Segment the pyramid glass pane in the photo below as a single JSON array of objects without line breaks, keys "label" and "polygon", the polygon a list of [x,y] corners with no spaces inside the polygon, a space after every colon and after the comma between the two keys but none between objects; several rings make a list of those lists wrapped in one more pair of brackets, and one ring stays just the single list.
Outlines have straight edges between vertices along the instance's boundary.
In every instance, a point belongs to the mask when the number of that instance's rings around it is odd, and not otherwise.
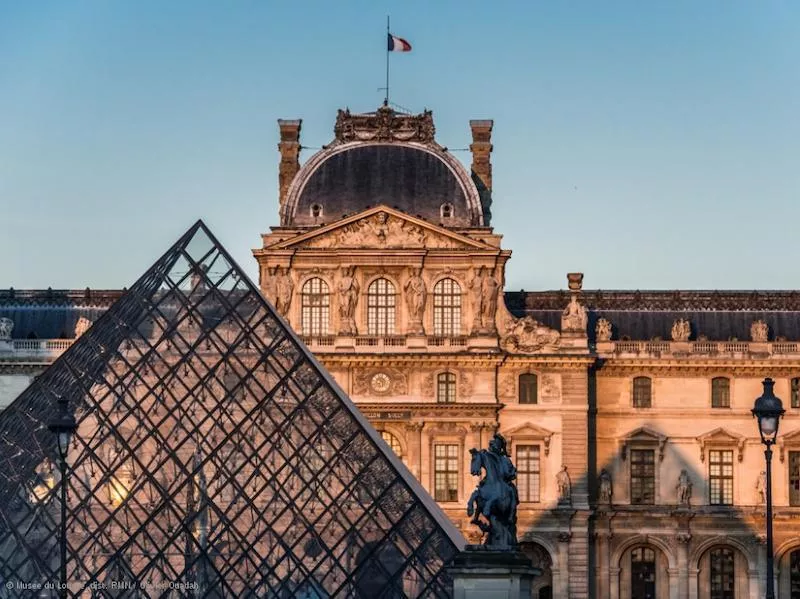
[{"label": "pyramid glass pane", "polygon": [[55,596],[44,587],[60,581],[61,480],[55,436],[46,426],[56,413],[58,398],[66,398],[78,424],[67,459],[67,578],[70,597],[450,597],[452,585],[443,569],[465,541],[435,504],[203,225],[199,221],[58,360],[0,415],[0,597]]}]

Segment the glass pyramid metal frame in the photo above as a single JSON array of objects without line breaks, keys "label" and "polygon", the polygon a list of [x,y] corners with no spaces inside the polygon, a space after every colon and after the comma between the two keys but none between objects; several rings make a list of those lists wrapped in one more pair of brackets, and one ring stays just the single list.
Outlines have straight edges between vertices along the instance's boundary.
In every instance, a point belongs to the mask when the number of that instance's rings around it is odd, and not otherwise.
[{"label": "glass pyramid metal frame", "polygon": [[55,597],[52,585],[59,583],[60,480],[55,436],[48,429],[59,398],[66,398],[78,424],[67,459],[67,578],[70,597],[447,597],[453,592],[443,566],[464,546],[463,537],[202,223],[198,221],[66,352],[0,415],[0,597]]}]

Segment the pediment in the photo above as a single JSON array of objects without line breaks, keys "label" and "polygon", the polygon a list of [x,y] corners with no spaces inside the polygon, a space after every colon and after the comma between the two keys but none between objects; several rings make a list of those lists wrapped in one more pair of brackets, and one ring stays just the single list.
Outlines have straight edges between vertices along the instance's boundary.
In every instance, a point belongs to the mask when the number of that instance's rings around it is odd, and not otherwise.
[{"label": "pediment", "polygon": [[342,249],[376,248],[397,249],[495,249],[487,244],[388,207],[380,205],[344,219],[268,246],[269,249],[327,249],[331,248]]},{"label": "pediment", "polygon": [[550,444],[554,432],[529,422],[527,422],[506,430],[501,434],[507,439],[529,439],[542,440],[544,444],[544,455],[549,456]]},{"label": "pediment", "polygon": [[719,445],[736,446],[738,450],[738,460],[743,462],[743,454],[746,437],[737,433],[729,431],[721,426],[713,430],[696,437],[696,439],[700,445],[701,456],[701,461],[705,461],[706,448],[710,445]]},{"label": "pediment", "polygon": [[627,459],[627,453],[629,446],[638,444],[657,445],[659,452],[659,461],[663,460],[665,447],[668,437],[658,432],[646,427],[638,427],[620,438],[620,453],[623,460]]},{"label": "pediment", "polygon": [[800,428],[778,436],[777,446],[778,445],[780,461],[785,462],[785,450],[787,446],[794,450],[800,447]]}]

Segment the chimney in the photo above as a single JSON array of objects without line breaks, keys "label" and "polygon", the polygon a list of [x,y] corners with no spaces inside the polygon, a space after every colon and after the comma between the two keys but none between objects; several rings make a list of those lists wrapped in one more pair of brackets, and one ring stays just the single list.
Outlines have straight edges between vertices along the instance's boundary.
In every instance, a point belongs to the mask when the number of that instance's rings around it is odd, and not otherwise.
[{"label": "chimney", "polygon": [[279,202],[281,209],[283,208],[289,188],[300,167],[299,156],[301,147],[299,141],[302,120],[290,120],[278,119],[280,134],[280,142],[278,146],[281,157],[279,168]]},{"label": "chimney", "polygon": [[487,191],[490,195],[492,188],[492,172],[490,156],[493,148],[491,141],[491,135],[493,124],[493,120],[470,120],[470,124],[473,142],[470,146],[470,150],[472,154],[472,162],[471,169],[474,176],[478,178],[484,187],[483,191],[479,186],[479,192]]}]

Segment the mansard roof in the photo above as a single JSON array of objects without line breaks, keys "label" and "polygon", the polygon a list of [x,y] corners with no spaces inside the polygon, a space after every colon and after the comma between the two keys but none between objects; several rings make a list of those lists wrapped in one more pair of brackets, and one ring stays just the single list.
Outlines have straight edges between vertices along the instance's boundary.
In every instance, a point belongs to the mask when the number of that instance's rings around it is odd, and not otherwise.
[{"label": "mansard roof", "polygon": [[[334,131],[335,139],[306,162],[294,178],[281,211],[281,225],[286,226],[314,226],[340,219],[379,204],[384,204],[432,222],[455,227],[483,226],[483,209],[478,189],[466,168],[435,140],[432,114],[429,110],[419,115],[402,114],[385,105],[373,113],[355,114],[340,109]],[[449,205],[452,215],[446,218],[442,217],[442,205]]]},{"label": "mansard roof", "polygon": [[[599,318],[605,318],[613,324],[613,339],[649,340],[658,337],[666,340],[671,338],[671,329],[674,321],[683,318],[690,322],[692,330],[691,340],[703,335],[711,341],[749,340],[751,323],[761,319],[769,325],[769,339],[800,340],[800,291],[790,290],[762,291],[744,290],[740,291],[718,290],[677,290],[661,291],[583,290],[579,296],[589,315],[588,333],[591,342],[595,342],[595,326]],[[505,292],[505,301],[510,312],[516,316],[531,316],[544,325],[559,329],[561,313],[569,302],[569,291]]]}]

